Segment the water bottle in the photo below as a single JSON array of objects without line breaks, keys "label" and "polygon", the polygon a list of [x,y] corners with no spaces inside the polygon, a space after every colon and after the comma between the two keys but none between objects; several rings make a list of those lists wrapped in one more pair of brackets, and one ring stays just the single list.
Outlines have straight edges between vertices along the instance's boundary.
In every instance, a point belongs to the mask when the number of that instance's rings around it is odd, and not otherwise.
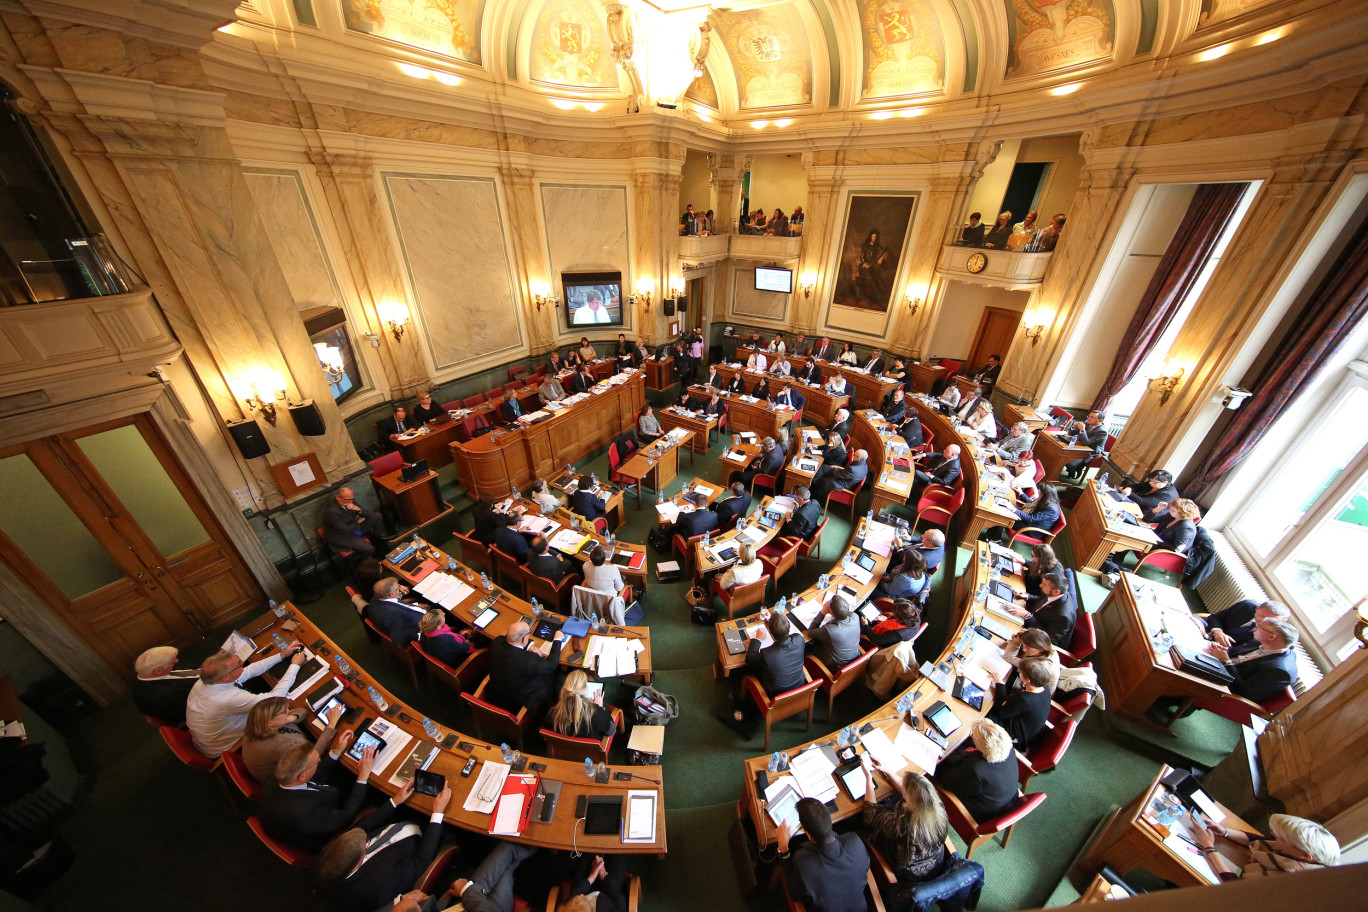
[{"label": "water bottle", "polygon": [[596,611],[592,611],[590,619],[591,623],[591,628],[596,630],[599,625],[599,617]]},{"label": "water bottle", "polygon": [[772,752],[772,754],[768,764],[768,770],[771,774],[778,773],[780,761],[778,751]]},{"label": "water bottle", "polygon": [[345,676],[350,676],[352,669],[347,659],[342,654],[338,653],[336,656],[336,664],[339,671]]},{"label": "water bottle", "polygon": [[787,597],[781,596],[776,604],[775,609],[776,612],[782,612],[786,610],[787,606]]},{"label": "water bottle", "polygon": [[842,573],[848,573],[852,563],[852,557],[848,551],[842,558]]},{"label": "water bottle", "polygon": [[458,568],[457,562],[452,558],[448,558],[447,566],[447,570],[453,574],[457,572]]},{"label": "water bottle", "polygon": [[574,475],[574,470],[573,466],[571,463],[567,463],[565,469],[566,475]]},{"label": "water bottle", "polygon": [[843,749],[848,746],[848,728],[842,728],[837,736],[837,742],[838,748]]},{"label": "water bottle", "polygon": [[374,705],[383,713],[388,707],[388,703],[374,686],[370,686],[368,689],[369,696]]},{"label": "water bottle", "polygon": [[590,478],[591,486],[592,487],[596,488],[598,485],[596,473],[591,472]]},{"label": "water bottle", "polygon": [[593,779],[596,771],[594,762],[590,757],[585,757],[584,764],[587,778]]},{"label": "water bottle", "polygon": [[896,709],[899,714],[906,714],[912,709],[913,701],[910,694],[903,694],[896,703]]},{"label": "water bottle", "polygon": [[430,738],[437,742],[441,742],[441,730],[430,718],[424,717],[423,722],[424,729]]},{"label": "water bottle", "polygon": [[512,750],[507,743],[501,743],[500,748],[503,762],[510,765],[512,764],[514,759]]},{"label": "water bottle", "polygon": [[421,549],[422,543],[419,534],[415,532],[412,536],[412,541],[415,548]]},{"label": "water bottle", "polygon": [[1098,480],[1098,488],[1102,491],[1106,491],[1108,487],[1109,472],[1103,472]]},{"label": "water bottle", "polygon": [[283,618],[286,613],[285,609],[275,600],[271,599],[268,603],[269,608],[277,618]]},{"label": "water bottle", "polygon": [[738,532],[741,531],[744,525],[744,517],[738,516],[735,524],[735,528]]},{"label": "water bottle", "polygon": [[830,580],[830,575],[827,573],[822,573],[819,578],[819,588],[824,590],[829,586]]},{"label": "water bottle", "polygon": [[530,603],[533,616],[540,617],[542,613],[542,609],[536,597],[532,597]]},{"label": "water bottle", "polygon": [[874,512],[872,508],[867,512],[866,521],[872,523],[874,518]]},{"label": "water bottle", "polygon": [[710,546],[710,531],[705,531],[702,542],[705,547]]},{"label": "water bottle", "polygon": [[740,442],[739,438],[739,434],[733,434],[733,447],[739,447]]},{"label": "water bottle", "polygon": [[663,492],[658,490],[657,493],[657,504],[663,504],[665,499]]},{"label": "water bottle", "polygon": [[480,575],[480,580],[482,588],[488,590],[492,589],[492,587],[487,572],[482,571]]}]

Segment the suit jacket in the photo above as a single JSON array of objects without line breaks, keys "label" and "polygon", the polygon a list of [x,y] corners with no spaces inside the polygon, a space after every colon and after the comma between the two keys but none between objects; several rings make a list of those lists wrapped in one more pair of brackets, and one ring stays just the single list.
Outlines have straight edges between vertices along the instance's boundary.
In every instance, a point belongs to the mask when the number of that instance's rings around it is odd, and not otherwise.
[{"label": "suit jacket", "polygon": [[702,409],[705,416],[715,416],[720,415],[725,411],[726,403],[720,399],[714,404],[710,399],[703,404]]},{"label": "suit jacket", "polygon": [[837,433],[843,440],[849,436],[850,425],[848,420],[841,422],[835,423],[824,432],[824,436],[828,436],[832,433]]},{"label": "suit jacket", "polygon": [[834,360],[835,351],[833,346],[829,344],[823,345],[820,343],[815,343],[808,353],[811,358],[829,361]]},{"label": "suit jacket", "polygon": [[1004,684],[996,684],[994,705],[987,716],[1006,729],[1017,748],[1023,750],[1030,745],[1043,729],[1048,718],[1051,702],[1051,693],[1046,689],[1036,692],[1021,690],[1007,693]]},{"label": "suit jacket", "polygon": [[707,380],[706,385],[719,389],[724,389],[726,385],[726,379],[719,373],[713,373]]},{"label": "suit jacket", "polygon": [[592,492],[578,490],[570,497],[569,504],[571,510],[591,521],[605,515],[606,511],[606,502]]},{"label": "suit jacket", "polygon": [[[422,834],[390,844],[373,856],[349,877],[325,886],[320,890],[339,912],[368,912],[391,905],[395,897],[412,889],[413,885],[436,856],[442,842],[443,824],[430,821],[423,825]],[[361,825],[372,838],[380,833],[391,821],[395,808],[385,801],[378,810],[361,821]]]},{"label": "suit jacket", "polygon": [[781,470],[785,463],[786,453],[783,447],[777,444],[772,449],[762,452],[758,461],[759,474],[775,475]]},{"label": "suit jacket", "polygon": [[1174,485],[1170,484],[1156,491],[1144,492],[1133,489],[1129,499],[1141,507],[1143,513],[1148,514],[1154,511],[1159,503],[1170,503],[1181,496]]},{"label": "suit jacket", "polygon": [[1259,603],[1254,600],[1243,600],[1223,609],[1212,613],[1205,619],[1208,630],[1220,630],[1235,639],[1238,644],[1252,640],[1253,636],[1255,612]]},{"label": "suit jacket", "polygon": [[546,578],[557,584],[572,570],[569,565],[549,550],[543,554],[531,557],[527,562],[528,571]]},{"label": "suit jacket", "polygon": [[1067,590],[1060,593],[1056,600],[1046,605],[1044,595],[1027,600],[1026,609],[1031,612],[1031,617],[1026,620],[1024,627],[1045,630],[1056,647],[1067,649],[1071,643],[1077,615],[1077,608],[1070,594]]},{"label": "suit jacket", "polygon": [[944,545],[937,548],[927,548],[919,544],[915,549],[921,552],[928,574],[932,573],[944,561],[945,549]]},{"label": "suit jacket", "polygon": [[421,635],[420,642],[425,653],[454,669],[459,667],[468,656],[472,648],[470,641],[455,634],[443,634],[433,636]]},{"label": "suit jacket", "polygon": [[549,703],[554,698],[556,678],[559,670],[559,658],[564,640],[555,642],[546,658],[502,640],[495,641],[491,650],[488,693],[492,703],[516,713],[520,707]]},{"label": "suit jacket", "polygon": [[548,359],[547,366],[547,372],[549,376],[554,376],[564,370],[569,366],[566,360],[558,358],[554,361]]},{"label": "suit jacket", "polygon": [[983,238],[983,245],[991,244],[998,249],[1005,249],[1011,234],[1012,229],[1011,225],[998,226],[995,224],[988,229]]},{"label": "suit jacket", "polygon": [[1030,527],[1049,532],[1059,520],[1061,514],[1058,507],[1048,507],[1030,513],[1020,510],[1016,511],[1018,519],[1013,526],[1014,530]]},{"label": "suit jacket", "polygon": [[142,713],[174,725],[181,725],[185,722],[186,702],[189,692],[198,679],[198,675],[191,673],[183,677],[171,676],[150,680],[134,679],[131,686],[133,698],[138,709]]},{"label": "suit jacket", "polygon": [[781,528],[781,535],[797,537],[806,540],[810,538],[817,528],[821,520],[821,507],[816,501],[810,500],[795,509],[788,519]]},{"label": "suit jacket", "polygon": [[569,378],[569,389],[572,394],[576,394],[586,392],[592,385],[589,379],[579,372],[577,372]]},{"label": "suit jacket", "polygon": [[1018,767],[1014,755],[992,764],[974,748],[971,741],[962,745],[938,765],[932,778],[937,784],[957,797],[977,823],[987,821],[1001,813],[1014,799],[1018,790]]},{"label": "suit jacket", "polygon": [[1101,453],[1105,446],[1107,432],[1104,425],[1100,424],[1095,427],[1087,428],[1085,424],[1079,434],[1078,444],[1090,447],[1094,454]]},{"label": "suit jacket", "polygon": [[870,359],[864,359],[859,362],[859,366],[873,374],[883,373],[885,363],[882,358],[872,358]]},{"label": "suit jacket", "polygon": [[1186,554],[1196,536],[1196,523],[1191,520],[1171,521],[1155,530],[1164,547],[1182,554]]},{"label": "suit jacket", "polygon": [[820,365],[814,360],[809,362],[807,366],[795,376],[802,381],[818,385],[822,383],[823,377]]},{"label": "suit jacket", "polygon": [[773,400],[776,405],[784,405],[794,409],[801,408],[801,405],[796,401],[798,397],[787,387],[783,387],[775,393]]},{"label": "suit jacket", "polygon": [[822,458],[824,466],[830,466],[834,468],[841,468],[845,466],[848,458],[848,454],[843,444],[828,445],[823,449]]},{"label": "suit jacket", "polygon": [[516,398],[512,400],[502,402],[499,407],[499,412],[500,416],[504,421],[509,422],[513,421],[523,414],[521,405]]},{"label": "suit jacket", "polygon": [[819,846],[808,840],[800,843],[794,848],[789,864],[789,884],[795,891],[795,897],[814,912],[862,912],[866,909],[865,888],[870,861],[867,849],[857,833],[836,834],[826,845]]},{"label": "suit jacket", "polygon": [[405,647],[419,636],[419,622],[425,612],[421,607],[415,609],[397,601],[377,598],[370,602],[366,610],[367,615],[375,626],[391,638],[398,647]]},{"label": "suit jacket", "polygon": [[276,838],[300,850],[316,853],[335,835],[345,829],[360,810],[370,789],[366,783],[355,782],[346,790],[331,785],[311,783],[304,789],[283,789],[273,781],[264,787],[259,802],[258,813],[267,831]]},{"label": "suit jacket", "polygon": [[473,527],[472,536],[486,545],[495,543],[495,534],[498,529],[511,525],[513,521],[509,515],[482,505],[477,505],[472,516]]},{"label": "suit jacket", "polygon": [[737,373],[725,387],[726,392],[733,394],[743,394],[745,391],[745,382],[744,377],[741,373]]},{"label": "suit jacket", "polygon": [[995,384],[1001,369],[1001,364],[997,365],[985,367],[979,374],[977,378],[981,384],[991,385]]},{"label": "suit jacket", "polygon": [[711,510],[696,510],[690,513],[681,513],[673,527],[675,534],[680,535],[687,539],[719,528],[718,514]]},{"label": "suit jacket", "polygon": [[492,544],[505,554],[520,562],[524,560],[529,550],[529,546],[526,538],[512,526],[503,526],[495,530]]},{"label": "suit jacket", "polygon": [[761,380],[756,383],[750,394],[754,397],[765,401],[769,401],[771,397],[771,390],[766,380]]},{"label": "suit jacket", "polygon": [[325,529],[329,545],[336,550],[352,550],[356,539],[355,530],[371,531],[374,527],[367,525],[358,525],[358,519],[373,515],[364,511],[359,513],[355,511],[345,509],[333,501],[324,510],[321,516],[321,522]]},{"label": "suit jacket", "polygon": [[901,421],[905,415],[907,410],[907,404],[905,399],[901,401],[895,401],[893,397],[895,393],[890,393],[885,397],[880,410],[886,420],[893,424]]},{"label": "suit jacket", "polygon": [[447,411],[438,405],[434,404],[426,409],[420,405],[416,405],[410,412],[411,419],[416,422],[425,423],[429,422],[435,419],[442,418],[447,416]]},{"label": "suit jacket", "polygon": [[937,454],[927,459],[926,466],[922,471],[931,476],[933,482],[949,487],[960,476],[962,468],[959,458],[948,459],[941,454]]},{"label": "suit jacket", "polygon": [[1233,693],[1260,704],[1295,683],[1299,676],[1295,652],[1289,650],[1236,664],[1227,664],[1226,668],[1236,679],[1228,686]]},{"label": "suit jacket", "polygon": [[920,447],[924,442],[924,435],[920,419],[916,414],[904,416],[906,420],[899,429],[900,434],[909,447]]},{"label": "suit jacket", "polygon": [[751,639],[746,651],[746,663],[758,669],[758,676],[767,693],[771,697],[803,685],[806,680],[803,673],[804,639],[800,633],[791,633],[786,640],[761,648],[759,640]]},{"label": "suit jacket", "polygon": [[850,490],[854,488],[867,477],[868,471],[867,461],[854,460],[848,468],[838,469],[832,476],[833,490]]},{"label": "suit jacket", "polygon": [[392,435],[420,426],[420,422],[411,417],[406,418],[404,422],[404,427],[401,431],[393,415],[380,419],[377,423],[379,434],[381,440],[387,442]]},{"label": "suit jacket", "polygon": [[747,492],[739,496],[729,497],[717,503],[714,508],[718,522],[718,528],[725,529],[732,527],[737,517],[744,516],[751,506],[752,498],[751,493]]}]

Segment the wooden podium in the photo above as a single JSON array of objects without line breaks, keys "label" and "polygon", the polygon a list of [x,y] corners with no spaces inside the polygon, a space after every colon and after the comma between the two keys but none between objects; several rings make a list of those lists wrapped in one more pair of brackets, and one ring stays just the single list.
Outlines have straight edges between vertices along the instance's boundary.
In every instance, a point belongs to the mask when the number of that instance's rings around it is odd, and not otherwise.
[{"label": "wooden podium", "polygon": [[441,498],[438,474],[431,470],[416,480],[405,482],[400,477],[403,469],[372,477],[375,488],[380,497],[394,509],[405,529],[398,536],[404,536],[451,511],[453,507]]}]

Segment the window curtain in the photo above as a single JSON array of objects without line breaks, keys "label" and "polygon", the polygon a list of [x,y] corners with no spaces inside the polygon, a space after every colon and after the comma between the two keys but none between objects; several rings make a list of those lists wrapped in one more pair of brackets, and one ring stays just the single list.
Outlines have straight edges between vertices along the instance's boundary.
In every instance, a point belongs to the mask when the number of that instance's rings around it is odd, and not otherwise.
[{"label": "window curtain", "polygon": [[1332,356],[1368,314],[1368,221],[1363,223],[1314,294],[1310,295],[1296,321],[1250,387],[1254,393],[1234,415],[1185,488],[1185,495],[1195,500],[1244,459],[1262,439],[1282,414],[1312,385],[1326,360]]},{"label": "window curtain", "polygon": [[1092,406],[1093,410],[1105,410],[1108,404],[1135,376],[1177,313],[1209,258],[1248,185],[1244,183],[1201,184],[1164,254],[1119,344],[1113,365]]}]

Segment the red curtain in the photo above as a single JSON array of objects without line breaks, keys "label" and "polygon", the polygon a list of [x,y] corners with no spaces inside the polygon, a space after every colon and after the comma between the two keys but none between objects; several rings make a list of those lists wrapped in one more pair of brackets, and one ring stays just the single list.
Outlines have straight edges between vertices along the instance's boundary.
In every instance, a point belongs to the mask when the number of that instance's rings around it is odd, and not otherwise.
[{"label": "red curtain", "polygon": [[1368,221],[1363,222],[1314,294],[1309,296],[1299,316],[1250,387],[1253,393],[1235,414],[1184,489],[1187,497],[1196,499],[1247,456],[1284,412],[1313,384],[1327,358],[1331,358],[1368,313]]},{"label": "red curtain", "polygon": [[1093,410],[1104,410],[1112,398],[1132,380],[1171,322],[1196,281],[1247,187],[1246,183],[1201,184],[1197,189],[1185,215],[1163,255],[1119,345],[1113,365],[1092,406]]}]

